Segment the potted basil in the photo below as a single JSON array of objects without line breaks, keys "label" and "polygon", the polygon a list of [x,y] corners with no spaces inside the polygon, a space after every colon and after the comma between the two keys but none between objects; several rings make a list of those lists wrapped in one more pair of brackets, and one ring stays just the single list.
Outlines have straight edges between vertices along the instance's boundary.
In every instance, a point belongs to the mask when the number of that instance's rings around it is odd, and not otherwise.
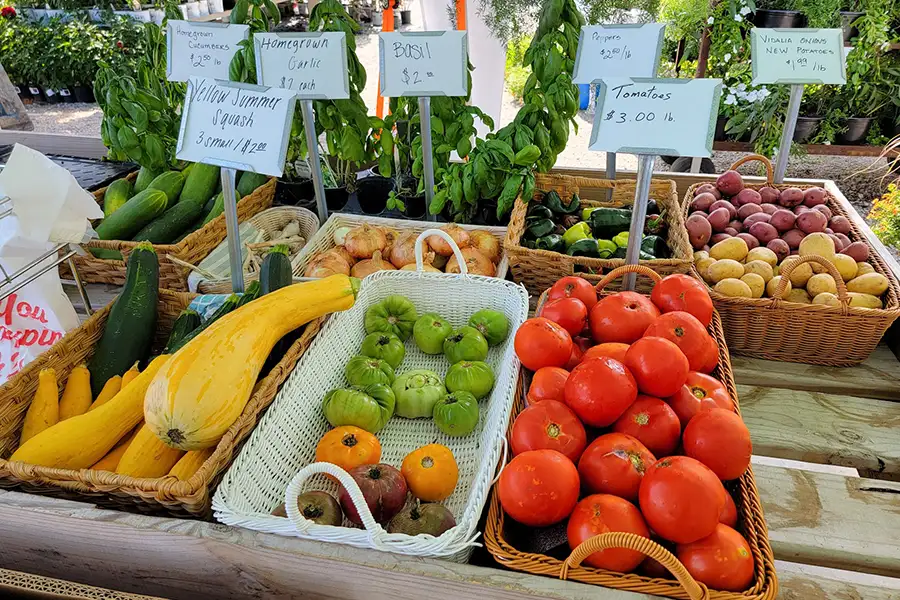
[{"label": "potted basil", "polygon": [[858,20],[866,15],[865,11],[861,10],[861,3],[858,0],[845,4],[839,13],[841,26],[843,33],[844,45],[851,45],[853,39],[859,37]]}]

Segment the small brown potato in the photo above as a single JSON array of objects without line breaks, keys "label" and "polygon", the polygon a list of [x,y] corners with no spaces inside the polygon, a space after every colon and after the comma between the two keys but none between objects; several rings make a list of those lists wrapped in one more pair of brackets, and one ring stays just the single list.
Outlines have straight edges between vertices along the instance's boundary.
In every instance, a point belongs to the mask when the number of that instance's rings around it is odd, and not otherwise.
[{"label": "small brown potato", "polygon": [[775,253],[771,249],[763,247],[759,247],[747,252],[746,259],[747,262],[758,260],[765,262],[774,267],[778,263],[778,259]]},{"label": "small brown potato", "polygon": [[[857,277],[870,273],[875,273],[874,267],[870,264],[866,262],[857,262]],[[845,281],[849,281],[846,278]]]},{"label": "small brown potato", "polygon": [[780,273],[780,266],[776,265],[777,266],[772,267],[774,276],[778,276]]},{"label": "small brown potato", "polygon": [[744,187],[742,176],[737,171],[729,170],[721,174],[717,179],[715,184],[717,189],[724,195],[729,196],[736,196]]},{"label": "small brown potato", "polygon": [[762,260],[753,260],[747,262],[744,266],[744,270],[745,274],[756,274],[760,276],[766,284],[774,277],[774,271],[772,265]]},{"label": "small brown potato", "polygon": [[800,230],[808,234],[816,232],[823,232],[827,226],[827,220],[824,214],[815,210],[808,210],[797,216],[796,225]]},{"label": "small brown potato", "polygon": [[778,232],[776,228],[769,223],[763,222],[757,222],[752,224],[749,229],[749,233],[758,239],[761,245],[766,244],[773,240],[778,238]]},{"label": "small brown potato", "polygon": [[747,283],[739,279],[729,278],[716,283],[714,290],[723,295],[731,297],[738,297],[753,298],[752,291]]},{"label": "small brown potato", "polygon": [[781,206],[788,208],[792,208],[803,203],[804,197],[803,191],[796,187],[792,187],[781,191],[781,194],[778,201]]},{"label": "small brown potato", "polygon": [[711,205],[709,209],[710,213],[720,208],[727,208],[730,214],[730,219],[735,219],[737,216],[737,209],[730,201],[722,199],[723,200],[718,200]]},{"label": "small brown potato", "polygon": [[[809,263],[803,263],[794,266],[794,267],[790,272],[788,276],[790,280],[793,288],[803,288],[813,275],[813,271]],[[783,269],[784,272],[787,269]]]},{"label": "small brown potato", "polygon": [[859,269],[857,263],[850,257],[844,254],[835,254],[833,263],[841,276],[843,281],[846,282],[856,277]]},{"label": "small brown potato", "polygon": [[707,218],[696,213],[689,216],[686,220],[685,224],[689,237],[690,242],[693,248],[698,249],[703,247],[709,240],[712,234],[712,229],[710,223]]},{"label": "small brown potato", "polygon": [[801,241],[798,248],[800,256],[814,255],[824,258],[830,262],[833,262],[835,254],[835,244],[828,234],[818,233],[812,233],[804,237]]},{"label": "small brown potato", "polygon": [[854,242],[844,248],[841,252],[850,256],[858,262],[866,262],[868,257],[869,251],[868,246],[863,242]]},{"label": "small brown potato", "polygon": [[840,215],[830,218],[829,226],[836,234],[840,233],[845,235],[851,232],[851,224],[848,218]]},{"label": "small brown potato", "polygon": [[[775,297],[775,292],[779,283],[783,277],[779,275],[775,275],[766,285],[766,295],[770,297]],[[792,288],[790,281],[787,281],[786,285],[785,296]]]},{"label": "small brown potato", "polygon": [[695,267],[700,275],[708,282],[713,283],[709,278],[708,269],[717,260],[708,257],[695,261]]},{"label": "small brown potato", "polygon": [[699,186],[694,192],[695,197],[700,194],[705,193],[709,193],[714,195],[715,199],[721,199],[721,194],[713,183],[706,183]]},{"label": "small brown potato", "polygon": [[803,192],[803,202],[807,207],[812,207],[826,203],[826,191],[819,187],[814,187],[808,189]]},{"label": "small brown potato", "polygon": [[702,250],[698,250],[693,252],[693,257],[694,261],[697,261],[701,259],[708,258],[709,258],[709,254],[708,251]]},{"label": "small brown potato", "polygon": [[749,188],[745,188],[738,193],[732,200],[736,207],[740,207],[751,204],[754,205],[760,205],[762,202],[762,198],[761,193]]},{"label": "small brown potato", "polygon": [[823,213],[828,220],[832,219],[833,214],[830,208],[824,204],[820,204],[813,207],[813,209]]},{"label": "small brown potato", "polygon": [[761,276],[755,273],[747,273],[740,278],[750,288],[753,298],[761,298],[765,291],[765,281]]},{"label": "small brown potato", "polygon": [[814,274],[830,273],[827,268],[819,264],[814,262],[809,262]]},{"label": "small brown potato", "polygon": [[722,259],[709,266],[707,271],[710,279],[716,283],[725,279],[733,278],[740,279],[744,273],[744,267],[737,261],[730,259]]},{"label": "small brown potato", "polygon": [[833,294],[837,294],[837,287],[835,281],[832,276],[826,273],[815,274],[806,282],[806,289],[809,294],[814,297],[819,294],[825,292]]},{"label": "small brown potato", "polygon": [[869,294],[877,297],[884,293],[887,289],[889,285],[888,278],[879,273],[874,272],[858,276],[846,283],[848,291],[852,292]]},{"label": "small brown potato", "polygon": [[724,259],[731,259],[739,262],[745,259],[748,255],[749,250],[745,241],[738,237],[730,237],[713,245],[709,252],[710,257],[717,260]]},{"label": "small brown potato", "polygon": [[761,199],[764,204],[777,204],[780,197],[781,193],[778,189],[772,187],[767,186],[760,188],[759,192]]},{"label": "small brown potato", "polygon": [[759,246],[759,241],[757,238],[746,232],[741,232],[736,237],[744,240],[748,247],[748,249],[752,249]]},{"label": "small brown potato", "polygon": [[881,301],[878,297],[864,293],[850,292],[848,295],[850,299],[849,306],[858,307],[879,309],[884,307]]},{"label": "small brown potato", "polygon": [[835,294],[827,292],[823,292],[815,296],[812,301],[813,304],[819,304],[831,306],[836,307],[840,307],[841,304],[839,299]]},{"label": "small brown potato", "polygon": [[[738,218],[745,219],[753,214],[760,213],[764,212],[761,206],[757,204],[742,204],[738,210]],[[753,191],[751,190],[743,190],[746,191]]]},{"label": "small brown potato", "polygon": [[728,226],[728,224],[731,219],[730,213],[728,209],[723,207],[721,207],[710,212],[707,218],[714,232],[723,232]]},{"label": "small brown potato", "polygon": [[702,193],[694,197],[691,206],[692,210],[697,211],[708,211],[711,205],[719,199],[711,193]]},{"label": "small brown potato", "polygon": [[811,302],[810,295],[803,289],[792,288],[783,300],[790,302],[809,304]]}]

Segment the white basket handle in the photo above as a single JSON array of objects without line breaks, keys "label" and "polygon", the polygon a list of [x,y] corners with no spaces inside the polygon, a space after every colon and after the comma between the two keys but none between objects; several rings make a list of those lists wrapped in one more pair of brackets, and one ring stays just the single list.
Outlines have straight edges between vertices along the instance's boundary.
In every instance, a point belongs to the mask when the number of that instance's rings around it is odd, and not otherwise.
[{"label": "white basket handle", "polygon": [[343,469],[331,463],[323,462],[317,462],[306,466],[293,477],[286,488],[285,507],[287,515],[299,533],[308,535],[313,527],[323,527],[305,518],[297,508],[297,498],[300,494],[301,485],[310,477],[317,474],[327,474],[335,477],[349,494],[351,500],[359,515],[373,545],[377,548],[385,550],[389,549],[382,542],[384,537],[388,533],[375,520],[356,481]]},{"label": "white basket handle", "polygon": [[495,477],[491,482],[491,486],[495,485],[499,479],[507,463],[509,446],[507,441],[506,436],[500,437],[500,443],[502,447],[502,457],[499,462],[499,466]]},{"label": "white basket handle", "polygon": [[468,269],[460,249],[451,236],[444,231],[439,229],[428,229],[419,234],[416,240],[414,250],[416,261],[416,266],[417,272],[423,272],[424,263],[423,256],[423,250],[424,240],[433,235],[440,237],[448,243],[453,251],[458,263],[460,270],[460,275],[465,277],[468,273]]}]

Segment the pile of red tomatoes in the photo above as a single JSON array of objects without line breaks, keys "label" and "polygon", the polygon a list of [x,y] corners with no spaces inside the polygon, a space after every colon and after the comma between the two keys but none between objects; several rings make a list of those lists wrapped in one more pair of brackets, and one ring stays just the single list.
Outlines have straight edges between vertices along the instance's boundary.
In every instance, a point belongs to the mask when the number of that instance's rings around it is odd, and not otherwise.
[{"label": "pile of red tomatoes", "polygon": [[[568,518],[567,535],[571,549],[596,535],[608,532],[628,532],[658,540],[671,548],[696,579],[717,590],[743,591],[753,583],[754,563],[748,542],[736,529],[737,507],[722,482],[739,478],[747,470],[751,455],[750,436],[725,386],[709,374],[717,367],[719,348],[707,331],[714,310],[705,285],[685,275],[671,275],[656,284],[650,297],[633,292],[621,292],[600,298],[591,284],[578,276],[560,279],[550,290],[539,317],[527,320],[515,334],[515,350],[523,365],[535,372],[528,393],[528,407],[517,416],[512,429],[511,446],[514,457],[502,472],[498,486],[499,499],[508,517],[530,527],[550,526]],[[594,553],[583,562],[591,566],[626,573],[641,567],[644,556],[628,549],[608,549]],[[641,570],[656,577],[658,565],[647,560]]]}]

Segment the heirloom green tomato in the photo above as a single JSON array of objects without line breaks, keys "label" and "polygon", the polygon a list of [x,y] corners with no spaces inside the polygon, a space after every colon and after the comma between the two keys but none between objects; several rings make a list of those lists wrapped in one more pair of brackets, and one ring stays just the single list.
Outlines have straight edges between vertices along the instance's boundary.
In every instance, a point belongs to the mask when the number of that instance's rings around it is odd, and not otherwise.
[{"label": "heirloom green tomato", "polygon": [[391,366],[387,361],[376,358],[360,355],[350,359],[345,367],[345,376],[348,382],[352,386],[365,386],[370,384],[379,383],[389,385],[393,383],[395,377],[394,372]]},{"label": "heirloom green tomato", "polygon": [[395,403],[395,396],[390,386],[378,383],[359,388],[341,388],[333,390],[327,393],[322,402],[323,413],[330,424],[335,427],[346,425],[353,425],[374,433],[382,429],[394,413]]},{"label": "heirloom green tomato", "polygon": [[402,417],[411,418],[428,417],[432,416],[435,404],[446,395],[446,388],[438,375],[431,370],[412,370],[397,377],[392,387],[396,400],[396,414]]},{"label": "heirloom green tomato", "polygon": [[364,321],[366,333],[381,332],[392,332],[404,341],[411,335],[417,316],[415,307],[409,299],[398,295],[392,295],[366,309]]},{"label": "heirloom green tomato", "polygon": [[494,384],[494,375],[492,369],[487,363],[480,361],[460,361],[450,366],[445,379],[446,387],[450,392],[465,391],[470,392],[477,399],[481,399],[488,395]]},{"label": "heirloom green tomato", "polygon": [[468,325],[478,330],[483,335],[490,346],[496,346],[505,340],[509,331],[509,324],[508,320],[504,314],[493,310],[485,309],[476,312],[469,319]]},{"label": "heirloom green tomato", "polygon": [[377,332],[367,335],[364,339],[360,350],[360,354],[369,357],[381,359],[387,362],[392,368],[396,369],[401,363],[405,355],[405,348],[403,343],[395,334],[387,332]]},{"label": "heirloom green tomato", "polygon": [[452,327],[448,322],[435,313],[426,313],[419,318],[415,323],[413,330],[413,334],[416,344],[424,353],[432,355],[439,354],[443,351],[443,343],[446,337],[452,333]]},{"label": "heirloom green tomato", "polygon": [[479,419],[479,412],[477,400],[471,393],[464,391],[457,391],[447,395],[434,406],[433,417],[435,424],[440,431],[451,436],[465,436],[475,430]]},{"label": "heirloom green tomato", "polygon": [[454,364],[464,360],[473,361],[482,361],[487,357],[488,349],[488,343],[482,334],[476,328],[467,326],[454,331],[443,341],[443,350],[445,355],[450,363]]}]

